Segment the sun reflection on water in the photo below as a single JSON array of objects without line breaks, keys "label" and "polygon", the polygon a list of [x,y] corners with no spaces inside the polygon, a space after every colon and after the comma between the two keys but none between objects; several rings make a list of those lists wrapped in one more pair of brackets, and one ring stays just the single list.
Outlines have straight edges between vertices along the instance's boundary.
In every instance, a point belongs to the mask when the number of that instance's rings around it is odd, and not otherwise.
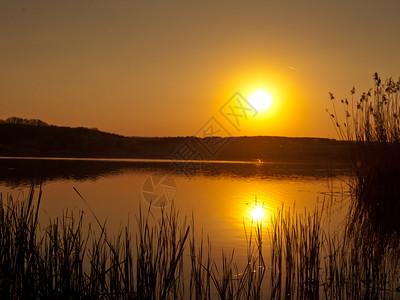
[{"label": "sun reflection on water", "polygon": [[260,224],[267,225],[270,223],[271,213],[271,209],[267,205],[266,206],[264,201],[261,202],[256,199],[252,202],[248,202],[246,203],[246,207],[243,215],[245,223],[248,225],[252,226],[256,226],[256,224]]},{"label": "sun reflection on water", "polygon": [[256,206],[255,206],[251,214],[252,219],[255,221],[261,221],[264,217],[264,210],[263,206],[258,206],[260,205]]}]

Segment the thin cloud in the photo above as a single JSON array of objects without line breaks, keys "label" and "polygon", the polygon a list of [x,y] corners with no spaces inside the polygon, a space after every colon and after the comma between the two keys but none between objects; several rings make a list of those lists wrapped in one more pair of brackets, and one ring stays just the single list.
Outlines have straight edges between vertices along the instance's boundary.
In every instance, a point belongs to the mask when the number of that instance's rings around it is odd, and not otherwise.
[{"label": "thin cloud", "polygon": [[292,66],[287,66],[288,68],[292,70],[297,72],[301,70],[299,69],[298,69]]}]

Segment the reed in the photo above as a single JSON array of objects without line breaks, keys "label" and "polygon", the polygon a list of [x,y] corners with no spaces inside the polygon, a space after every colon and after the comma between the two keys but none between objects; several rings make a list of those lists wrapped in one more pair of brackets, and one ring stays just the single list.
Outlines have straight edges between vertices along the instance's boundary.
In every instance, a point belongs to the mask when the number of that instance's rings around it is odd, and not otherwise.
[{"label": "reed", "polygon": [[272,219],[272,226],[266,230],[257,221],[245,228],[247,255],[244,268],[239,268],[233,251],[223,251],[221,259],[216,261],[209,239],[195,237],[194,218],[189,222],[172,206],[155,216],[150,208],[146,209],[140,208],[136,220],[136,231],[135,240],[131,236],[129,223],[116,236],[108,236],[107,225],[96,220],[95,224],[84,226],[84,215],[67,212],[60,218],[50,219],[48,225],[42,229],[38,220],[41,190],[36,197],[33,185],[29,195],[24,201],[18,201],[9,196],[0,208],[0,299],[54,298],[73,299],[77,298],[98,299],[324,299],[395,299],[399,297],[400,275],[398,260],[393,260],[393,253],[398,252],[399,248],[391,248],[373,241],[361,244],[346,232],[326,232],[322,223],[328,218],[325,204],[322,208],[300,213],[293,209],[279,208]]},{"label": "reed", "polygon": [[321,257],[320,252],[322,246],[321,217],[317,210],[314,214],[306,211],[304,216],[289,210],[285,211],[281,208],[273,220],[271,241],[272,245],[271,268],[271,299],[293,298],[296,299],[319,299],[319,284],[321,279],[320,272]]},{"label": "reed", "polygon": [[400,80],[396,82],[390,78],[383,81],[375,72],[374,77],[374,87],[360,95],[359,100],[355,100],[355,89],[351,89],[351,99],[336,100],[331,92],[330,96],[332,101],[331,119],[340,138],[349,142],[352,160],[352,169],[354,173],[354,179],[350,184],[353,197],[351,212],[350,228],[354,234],[360,237],[360,242],[365,239],[366,234],[375,233],[374,239],[384,244],[397,244],[399,240],[400,222],[398,215],[400,208],[400,152]]}]

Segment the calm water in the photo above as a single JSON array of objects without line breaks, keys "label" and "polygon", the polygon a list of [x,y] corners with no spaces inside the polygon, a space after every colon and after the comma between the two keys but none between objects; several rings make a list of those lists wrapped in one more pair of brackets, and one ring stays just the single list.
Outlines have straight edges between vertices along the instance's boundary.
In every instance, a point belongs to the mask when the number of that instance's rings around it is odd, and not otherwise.
[{"label": "calm water", "polygon": [[[100,221],[107,221],[109,231],[115,232],[129,220],[134,232],[135,217],[141,204],[142,209],[149,209],[148,202],[153,201],[155,205],[173,202],[179,211],[181,218],[194,216],[197,233],[203,230],[205,236],[209,235],[215,248],[235,248],[238,255],[244,255],[245,249],[244,225],[250,226],[252,218],[258,216],[254,211],[261,205],[262,221],[267,229],[270,225],[270,219],[279,207],[293,207],[294,203],[297,210],[312,209],[322,204],[327,194],[333,191],[340,195],[345,191],[349,172],[345,166],[326,163],[313,164],[299,163],[218,162],[211,162],[193,165],[196,172],[192,177],[176,169],[169,161],[151,160],[24,159],[10,159],[0,159],[0,191],[4,196],[10,194],[15,198],[23,199],[27,195],[31,182],[42,183],[43,194],[40,213],[42,222],[61,215],[64,210],[84,210],[89,221],[94,221],[88,206]],[[334,215],[329,226],[341,226],[346,210],[340,207],[347,205],[339,200],[333,209]],[[151,211],[156,217],[160,212],[160,207],[152,207]],[[86,203],[79,197],[74,188],[82,195]]]}]

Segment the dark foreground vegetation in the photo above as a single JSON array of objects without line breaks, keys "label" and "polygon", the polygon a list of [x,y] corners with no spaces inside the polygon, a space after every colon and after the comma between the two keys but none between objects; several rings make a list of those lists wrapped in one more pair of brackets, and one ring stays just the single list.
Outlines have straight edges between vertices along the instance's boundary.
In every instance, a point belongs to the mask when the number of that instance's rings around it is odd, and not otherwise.
[{"label": "dark foreground vegetation", "polygon": [[[227,138],[213,137],[209,138],[189,137],[129,137],[103,132],[97,129],[61,127],[47,124],[39,120],[28,120],[14,117],[6,120],[0,120],[0,156],[30,156],[65,157],[93,157],[126,158],[149,158],[211,160],[247,160],[284,161],[346,161],[348,157],[345,142],[319,138],[305,138],[271,137],[262,136],[258,137],[235,137]],[[195,151],[189,156],[180,156],[183,151],[179,151],[187,143]],[[251,149],[247,146],[251,144]]]},{"label": "dark foreground vegetation", "polygon": [[38,220],[41,193],[35,196],[33,186],[29,197],[23,201],[14,201],[10,196],[0,207],[0,298],[5,299],[29,299],[33,298],[54,299],[263,299],[397,299],[400,295],[399,265],[396,254],[399,249],[382,245],[371,239],[364,239],[362,243],[346,231],[331,233],[323,229],[323,223],[329,214],[329,205],[312,213],[299,214],[289,210],[281,210],[272,218],[272,227],[264,232],[261,224],[256,223],[246,229],[246,236],[248,253],[247,262],[235,262],[234,252],[222,252],[222,260],[216,260],[216,256],[211,254],[211,243],[195,236],[194,222],[185,222],[173,207],[163,210],[158,218],[152,216],[151,209],[146,210],[140,209],[134,227],[137,233],[132,239],[129,223],[117,236],[109,236],[105,225],[96,220],[98,224],[84,225],[84,214],[67,213],[60,219],[50,219],[48,224],[40,224]]},{"label": "dark foreground vegetation", "polygon": [[385,244],[398,244],[400,239],[400,220],[399,216],[400,208],[400,78],[397,82],[390,78],[384,81],[375,72],[374,77],[375,87],[361,94],[358,100],[354,100],[355,88],[351,92],[351,99],[342,99],[339,103],[331,93],[331,98],[333,105],[331,117],[340,138],[349,142],[351,153],[352,168],[355,175],[351,187],[353,195],[352,200],[352,222],[363,226],[353,226],[355,231],[361,231],[357,234],[361,236],[363,232],[375,232],[377,242]]}]

